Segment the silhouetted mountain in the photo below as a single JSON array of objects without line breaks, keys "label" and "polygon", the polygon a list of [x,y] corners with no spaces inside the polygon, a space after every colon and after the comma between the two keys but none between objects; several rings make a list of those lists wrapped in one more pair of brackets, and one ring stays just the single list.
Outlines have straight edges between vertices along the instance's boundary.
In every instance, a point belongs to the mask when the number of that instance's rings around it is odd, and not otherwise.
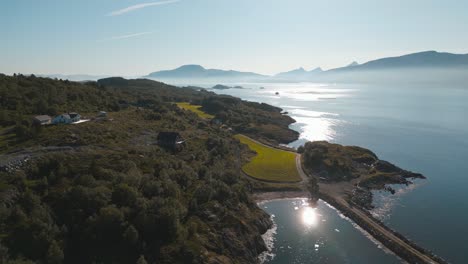
[{"label": "silhouetted mountain", "polygon": [[370,61],[360,65],[355,65],[351,67],[344,67],[330,70],[327,72],[338,72],[352,70],[352,71],[365,70],[383,70],[387,69],[410,68],[453,68],[468,67],[468,54],[459,54],[445,53],[433,51],[427,51],[395,57],[389,57]]},{"label": "silhouetted mountain", "polygon": [[199,65],[185,65],[176,69],[154,72],[144,77],[146,77],[170,83],[181,83],[193,84],[199,82],[217,83],[222,82],[226,83],[243,82],[299,82],[303,81],[320,82],[354,82],[383,81],[387,82],[394,81],[435,81],[460,80],[464,81],[467,78],[462,75],[468,75],[468,54],[455,54],[432,51],[427,51],[395,57],[391,57],[374,60],[361,64],[354,61],[347,66],[325,71],[319,68],[308,71],[301,67],[300,68],[270,76],[263,75],[251,72],[243,72],[231,70],[207,69]]},{"label": "silhouetted mountain", "polygon": [[307,71],[302,67],[291,71],[279,73],[272,77],[275,79],[278,80],[307,80],[322,72],[323,70],[319,67],[309,71]]},{"label": "silhouetted mountain", "polygon": [[315,82],[336,82],[359,83],[395,83],[444,84],[465,84],[468,80],[468,54],[458,54],[444,53],[433,51],[427,51],[395,57],[384,58],[370,61],[360,65],[350,66],[329,70],[324,72],[316,78],[309,80]]},{"label": "silhouetted mountain", "polygon": [[167,70],[150,73],[149,75],[145,76],[146,77],[163,80],[173,80],[177,79],[194,80],[206,79],[227,80],[237,81],[241,80],[250,81],[263,80],[268,78],[269,76],[259,74],[250,72],[244,72],[229,70],[210,69],[206,69],[199,65],[185,65],[178,68],[171,70]]}]

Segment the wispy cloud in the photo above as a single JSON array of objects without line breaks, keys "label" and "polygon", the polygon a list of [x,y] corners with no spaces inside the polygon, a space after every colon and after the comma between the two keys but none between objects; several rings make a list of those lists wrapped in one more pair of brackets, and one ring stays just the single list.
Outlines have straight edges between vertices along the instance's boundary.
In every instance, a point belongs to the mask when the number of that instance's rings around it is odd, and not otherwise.
[{"label": "wispy cloud", "polygon": [[164,5],[178,2],[181,0],[165,0],[161,1],[153,2],[138,4],[134,5],[118,10],[113,11],[106,15],[109,16],[117,16],[122,15],[126,13],[134,11],[148,7],[153,6]]},{"label": "wispy cloud", "polygon": [[140,33],[136,33],[124,35],[116,36],[106,39],[99,40],[98,42],[100,42],[112,40],[116,40],[132,38],[141,36],[155,33],[153,32],[138,32]]}]

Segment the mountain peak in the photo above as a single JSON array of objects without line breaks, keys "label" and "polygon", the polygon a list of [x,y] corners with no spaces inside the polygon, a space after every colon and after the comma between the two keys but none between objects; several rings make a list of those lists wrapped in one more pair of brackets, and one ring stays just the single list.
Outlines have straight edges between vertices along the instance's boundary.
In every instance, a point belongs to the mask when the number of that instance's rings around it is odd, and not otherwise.
[{"label": "mountain peak", "polygon": [[360,64],[355,61],[354,61],[347,66],[348,67],[358,66]]},{"label": "mountain peak", "polygon": [[186,64],[188,65],[183,65],[177,68],[176,70],[205,70],[205,68],[203,66],[195,64]]},{"label": "mountain peak", "polygon": [[291,71],[289,72],[299,73],[303,73],[307,71],[302,67],[300,67]]}]

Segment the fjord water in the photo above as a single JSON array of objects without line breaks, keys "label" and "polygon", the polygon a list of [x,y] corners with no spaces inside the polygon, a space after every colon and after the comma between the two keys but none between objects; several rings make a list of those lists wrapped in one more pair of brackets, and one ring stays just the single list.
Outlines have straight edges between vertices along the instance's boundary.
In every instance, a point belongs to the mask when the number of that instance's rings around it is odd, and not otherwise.
[{"label": "fjord water", "polygon": [[[457,86],[401,85],[314,84],[302,83],[300,84],[240,84],[247,89],[230,89],[216,92],[240,97],[247,100],[268,103],[282,108],[298,122],[290,126],[301,133],[300,140],[289,145],[296,147],[308,140],[325,140],[346,145],[356,145],[371,149],[381,158],[396,164],[403,168],[424,174],[427,178],[407,187],[400,188],[395,195],[376,193],[378,208],[372,212],[388,225],[417,243],[453,263],[466,263],[468,224],[468,176],[468,87]],[[377,246],[372,243],[360,243],[363,236],[360,232],[347,232],[344,239],[334,239],[334,229],[345,230],[350,223],[343,221],[336,221],[333,228],[320,229],[321,235],[330,246],[320,245],[318,252],[310,243],[318,234],[305,232],[292,235],[298,227],[295,218],[291,216],[290,201],[273,201],[263,205],[270,214],[274,214],[278,228],[274,245],[276,256],[270,263],[306,263],[312,259],[330,256],[330,252],[352,252],[360,256],[368,256],[370,261],[358,260],[349,255],[337,255],[336,259],[327,263],[377,263],[371,260]],[[328,219],[336,219],[337,213],[320,204],[317,210]],[[381,251],[379,263],[399,262],[394,256],[387,262],[389,255]],[[283,249],[293,245],[298,248],[302,246],[301,257]],[[320,248],[326,249],[322,255]]]}]

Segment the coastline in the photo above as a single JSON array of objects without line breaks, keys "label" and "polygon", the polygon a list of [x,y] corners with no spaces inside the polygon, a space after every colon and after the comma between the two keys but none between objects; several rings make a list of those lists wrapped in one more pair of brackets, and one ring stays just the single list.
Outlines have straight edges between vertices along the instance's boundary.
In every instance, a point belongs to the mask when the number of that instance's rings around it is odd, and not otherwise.
[{"label": "coastline", "polygon": [[254,200],[257,204],[261,204],[275,200],[290,199],[307,198],[311,195],[308,192],[304,191],[279,191],[277,192],[264,192],[254,193],[252,196]]},{"label": "coastline", "polygon": [[[328,207],[332,209],[337,214],[342,218],[349,222],[352,226],[360,231],[365,237],[373,242],[377,247],[385,252],[385,253],[393,255],[401,261],[404,261],[398,255],[388,248],[377,239],[372,236],[369,232],[364,229],[350,218],[345,215],[338,209],[326,201],[320,198],[316,201],[308,201],[312,203],[312,207],[316,207],[319,201],[320,201]],[[275,194],[270,192],[269,193],[257,194],[254,199],[259,199],[256,200],[258,207],[266,203],[274,201],[285,200],[310,199],[306,194],[301,196],[302,192],[290,192],[286,193],[282,192],[277,195],[273,195]],[[268,259],[272,260],[275,255],[272,251],[274,247],[274,237],[277,233],[277,225],[275,221],[274,222],[275,215],[271,215],[271,219],[273,223],[272,227],[266,232],[262,236],[262,237],[267,245],[268,251],[262,252],[259,256],[259,263],[265,263]]]},{"label": "coastline", "polygon": [[[336,192],[335,186],[327,184],[329,188],[324,191],[319,188],[318,194],[318,198],[330,205],[339,213],[346,217],[369,235],[369,239],[378,241],[386,250],[390,251],[398,257],[410,263],[440,263],[442,264],[449,263],[428,250],[424,249],[389,227],[379,220],[373,217],[371,213],[354,202],[344,198],[345,196]],[[312,197],[313,195],[307,191],[279,191],[253,193],[252,196],[259,206],[266,202],[274,200]],[[297,169],[301,172],[301,177],[304,179],[300,183],[303,188],[310,178],[314,178],[303,170],[300,154],[296,160]],[[351,185],[348,181],[345,185]]]},{"label": "coastline", "polygon": [[[390,251],[401,259],[413,263],[448,263],[430,251],[419,246],[402,235],[388,227],[384,223],[372,216],[365,206],[357,203],[353,200],[347,199],[362,176],[356,178],[349,181],[343,181],[336,183],[330,183],[324,184],[319,182],[320,177],[314,173],[303,168],[302,155],[296,152],[296,167],[302,179],[298,184],[298,189],[303,189],[295,191],[271,188],[271,190],[260,190],[251,194],[253,199],[259,205],[268,201],[284,199],[304,198],[304,197],[320,199],[334,207],[338,213],[345,216],[361,229],[369,234],[369,239],[377,241],[386,249]],[[424,178],[423,175],[401,169],[388,162],[379,160],[377,156],[369,150],[357,147],[349,147],[354,151],[370,155],[369,159],[376,163],[385,173],[395,173],[391,176],[397,177],[390,179],[397,183],[410,183],[406,178]],[[306,184],[313,179],[315,180],[318,189],[314,190],[306,191]],[[276,184],[276,182],[264,181],[245,175],[249,179],[261,182]],[[259,143],[272,148],[278,148],[277,144],[265,143]],[[340,151],[336,151],[335,155],[348,157]],[[340,147],[345,147],[337,144],[331,144]],[[385,182],[380,184],[385,187]]]},{"label": "coastline", "polygon": [[[344,201],[340,201],[324,193],[319,193],[319,199],[335,210],[339,214],[345,217],[359,228],[366,237],[381,247],[381,249],[388,252],[409,263],[434,263],[447,264],[448,262],[430,251],[419,246],[401,234],[387,226],[382,222],[371,215],[372,214],[354,204],[348,204]],[[253,194],[254,201],[259,205],[276,200],[298,199],[305,198],[309,199],[310,195],[306,192],[294,191],[284,191],[280,192],[266,192]],[[270,230],[276,228],[274,225]],[[267,252],[271,251],[270,247]]]}]

